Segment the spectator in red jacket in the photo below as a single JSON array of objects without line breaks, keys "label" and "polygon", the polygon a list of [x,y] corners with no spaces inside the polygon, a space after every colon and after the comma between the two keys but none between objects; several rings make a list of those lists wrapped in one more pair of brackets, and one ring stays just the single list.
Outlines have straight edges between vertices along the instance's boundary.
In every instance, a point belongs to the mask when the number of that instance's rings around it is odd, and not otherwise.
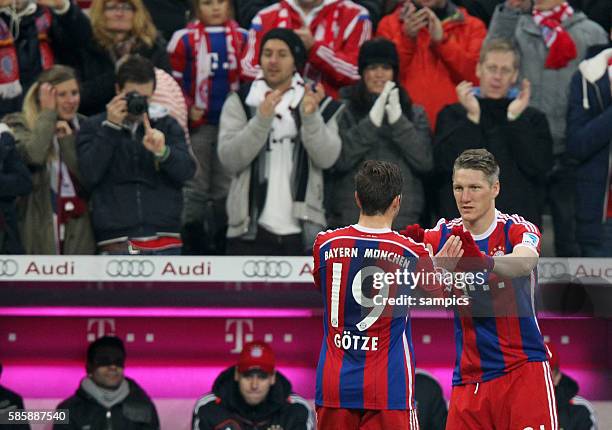
[{"label": "spectator in red jacket", "polygon": [[465,9],[458,7],[450,0],[406,0],[394,13],[383,18],[379,25],[377,34],[390,40],[396,44],[400,58],[400,81],[411,96],[414,103],[422,105],[426,110],[430,123],[435,129],[435,123],[438,112],[446,105],[457,102],[455,87],[462,81],[478,82],[475,72],[481,46],[486,34],[486,29],[484,23],[468,14]]},{"label": "spectator in red jacket", "polygon": [[360,79],[357,66],[357,59],[360,45],[371,37],[371,23],[367,10],[349,0],[283,0],[260,11],[253,19],[249,33],[246,51],[241,63],[243,76],[249,79],[255,79],[259,69],[258,62],[260,45],[263,35],[271,29],[279,27],[293,29],[303,41],[307,51],[307,63],[302,75],[306,80],[321,81],[327,94],[335,98],[340,87],[354,83]]}]

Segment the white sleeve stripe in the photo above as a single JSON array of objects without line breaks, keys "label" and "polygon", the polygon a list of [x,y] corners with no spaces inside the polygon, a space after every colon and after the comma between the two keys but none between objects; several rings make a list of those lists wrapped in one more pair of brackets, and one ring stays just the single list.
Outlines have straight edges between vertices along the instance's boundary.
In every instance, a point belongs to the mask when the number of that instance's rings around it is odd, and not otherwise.
[{"label": "white sleeve stripe", "polygon": [[343,60],[339,58],[334,55],[334,51],[329,48],[325,46],[321,46],[317,51],[318,56],[332,66],[338,71],[343,74],[349,77],[353,78],[358,77],[358,68],[354,65]]},{"label": "white sleeve stripe", "polygon": [[178,44],[184,35],[190,32],[190,30],[184,29],[175,32],[167,46],[166,52],[171,53],[175,51]]},{"label": "white sleeve stripe", "polygon": [[318,56],[324,61],[329,64],[333,67],[338,71],[343,74],[351,77],[357,73],[357,68],[355,67],[351,68],[351,65],[348,63],[341,62],[334,54],[330,49],[322,45],[317,51]]},{"label": "white sleeve stripe", "polygon": [[194,408],[194,413],[196,416],[198,412],[201,407],[215,400],[216,399],[216,395],[215,395],[211,393],[211,394],[206,395],[199,399]]},{"label": "white sleeve stripe", "polygon": [[360,16],[358,13],[353,19],[346,28],[343,34],[343,40],[347,40],[353,30],[359,21]]},{"label": "white sleeve stripe", "polygon": [[359,46],[360,46],[366,41],[370,39],[371,39],[372,31],[372,25],[371,20],[367,19],[364,23],[363,29],[360,40],[359,41]]},{"label": "white sleeve stripe", "polygon": [[593,405],[589,401],[584,398],[580,396],[574,396],[571,400],[572,403],[576,405],[584,406],[589,412],[592,425],[590,430],[598,430],[598,420]]}]

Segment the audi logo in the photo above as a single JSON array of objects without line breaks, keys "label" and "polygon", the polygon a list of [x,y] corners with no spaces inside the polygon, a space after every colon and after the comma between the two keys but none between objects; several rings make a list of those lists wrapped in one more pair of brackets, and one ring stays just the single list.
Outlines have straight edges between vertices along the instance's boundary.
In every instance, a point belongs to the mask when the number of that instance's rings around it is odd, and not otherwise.
[{"label": "audi logo", "polygon": [[112,277],[149,277],[153,275],[155,267],[152,261],[148,260],[130,259],[125,259],[121,260],[113,260],[109,261],[106,267],[106,273]]},{"label": "audi logo", "polygon": [[569,276],[569,269],[564,263],[560,262],[540,262],[538,265],[538,273],[539,277],[543,280],[550,279],[558,279],[564,276]]},{"label": "audi logo", "polygon": [[2,276],[11,277],[16,275],[18,270],[18,263],[14,260],[10,259],[4,260],[5,259],[0,259],[0,276]]},{"label": "audi logo", "polygon": [[292,272],[292,267],[290,263],[286,261],[262,260],[247,260],[243,266],[243,273],[246,277],[253,278],[286,278],[290,276]]}]

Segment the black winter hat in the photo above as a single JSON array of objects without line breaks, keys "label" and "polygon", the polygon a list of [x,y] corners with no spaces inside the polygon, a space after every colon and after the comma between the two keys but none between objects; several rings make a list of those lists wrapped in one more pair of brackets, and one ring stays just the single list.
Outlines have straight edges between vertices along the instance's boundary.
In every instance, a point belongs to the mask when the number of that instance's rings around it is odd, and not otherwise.
[{"label": "black winter hat", "polygon": [[126,355],[126,351],[123,342],[118,337],[112,336],[104,336],[90,344],[87,350],[87,359],[86,368],[89,373],[99,366],[107,366],[113,364],[122,367],[124,366]]},{"label": "black winter hat", "polygon": [[266,42],[271,39],[278,39],[284,41],[288,46],[292,54],[297,70],[300,71],[304,68],[307,58],[306,53],[306,49],[300,37],[292,30],[284,28],[274,28],[266,33],[261,40],[259,56],[259,62],[261,65],[261,56]]},{"label": "black winter hat", "polygon": [[388,64],[392,66],[397,77],[399,64],[397,51],[395,45],[390,40],[380,37],[365,42],[361,47],[359,52],[358,61],[359,74],[362,75],[367,66],[375,64]]}]

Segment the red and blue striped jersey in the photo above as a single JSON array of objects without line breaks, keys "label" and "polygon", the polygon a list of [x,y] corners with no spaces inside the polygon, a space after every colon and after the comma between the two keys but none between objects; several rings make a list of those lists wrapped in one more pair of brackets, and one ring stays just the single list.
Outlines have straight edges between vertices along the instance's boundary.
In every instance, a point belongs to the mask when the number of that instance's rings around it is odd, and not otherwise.
[{"label": "red and blue striped jersey", "polygon": [[[491,277],[486,284],[467,286],[463,292],[471,297],[469,306],[455,306],[455,326],[456,360],[453,378],[453,385],[482,382],[494,379],[519,367],[527,362],[539,362],[548,360],[546,351],[535,313],[534,296],[537,282],[537,268],[528,276],[511,279]],[[541,235],[537,227],[518,215],[506,215],[496,210],[496,218],[487,231],[480,235],[472,235],[480,250],[490,256],[498,256],[511,253],[516,246],[527,246],[539,256]],[[442,247],[448,238],[453,227],[462,225],[462,220],[459,218],[448,221],[442,218],[432,230],[426,230],[424,242],[432,245],[435,253]]]},{"label": "red and blue striped jersey", "polygon": [[414,409],[414,373],[415,365],[410,323],[408,303],[383,303],[383,298],[407,298],[412,290],[411,286],[393,280],[381,286],[380,276],[399,271],[417,271],[417,266],[431,265],[428,252],[424,246],[388,229],[371,229],[356,225],[319,233],[313,246],[315,284],[321,289],[324,300],[324,335],[317,368],[315,403],[320,406],[338,408],[384,410],[401,410]]}]

